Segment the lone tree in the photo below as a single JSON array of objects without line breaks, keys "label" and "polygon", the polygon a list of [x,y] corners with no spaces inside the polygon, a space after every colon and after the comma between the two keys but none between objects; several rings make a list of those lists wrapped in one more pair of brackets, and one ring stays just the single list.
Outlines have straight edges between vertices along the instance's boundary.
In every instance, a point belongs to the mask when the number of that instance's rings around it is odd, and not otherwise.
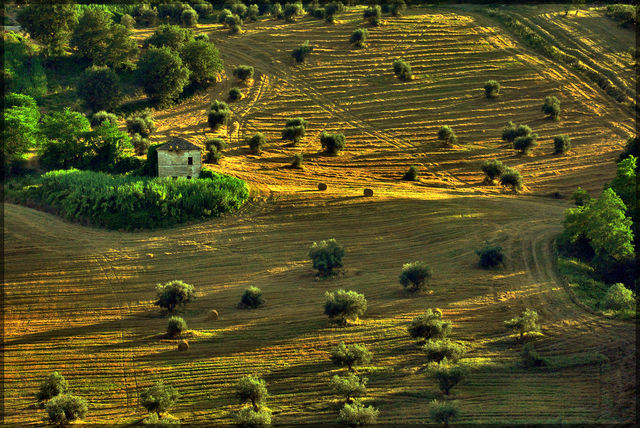
[{"label": "lone tree", "polygon": [[291,167],[295,169],[302,169],[303,167],[303,163],[304,159],[302,153],[298,153],[294,155],[293,160],[291,163]]},{"label": "lone tree", "polygon": [[187,325],[185,321],[182,317],[173,316],[169,318],[167,326],[167,335],[171,338],[178,336],[187,331]]},{"label": "lone tree", "polygon": [[520,316],[504,321],[505,328],[513,330],[514,332],[518,332],[521,340],[523,339],[525,333],[536,332],[540,330],[540,326],[538,322],[538,315],[536,311],[527,308]]},{"label": "lone tree", "polygon": [[239,80],[245,82],[253,77],[254,73],[254,67],[246,65],[239,65],[233,69],[233,76],[234,76]]},{"label": "lone tree", "polygon": [[448,339],[440,339],[436,340],[429,340],[423,345],[422,349],[426,356],[427,362],[432,362],[441,363],[445,358],[448,362],[455,363],[464,355],[465,350],[463,346]]},{"label": "lone tree", "polygon": [[495,98],[500,95],[499,94],[500,90],[500,85],[497,81],[493,80],[489,80],[485,83],[484,87],[486,98]]},{"label": "lone tree", "polygon": [[442,321],[442,312],[438,310],[427,309],[425,313],[414,318],[408,327],[408,332],[411,337],[423,341],[433,339],[441,339],[447,337],[451,330],[451,323],[447,321]]},{"label": "lone tree", "polygon": [[476,250],[476,254],[480,257],[479,262],[479,267],[485,269],[491,268],[499,265],[504,263],[504,256],[502,247],[498,245],[490,245],[488,241],[486,241],[481,249]]},{"label": "lone tree", "polygon": [[235,395],[239,398],[241,405],[249,401],[253,407],[253,411],[258,412],[268,396],[268,392],[266,386],[266,382],[261,378],[253,376],[244,376],[235,384]]},{"label": "lone tree", "polygon": [[459,408],[457,400],[453,401],[438,401],[434,399],[429,406],[429,414],[432,420],[437,423],[441,423],[448,427],[449,422],[453,421],[459,417]]},{"label": "lone tree", "polygon": [[151,101],[155,103],[164,103],[176,99],[182,92],[184,87],[188,84],[190,72],[178,54],[167,47],[158,48],[154,47],[150,47],[140,58],[137,65],[137,81],[143,87],[144,91]]},{"label": "lone tree", "polygon": [[349,371],[354,371],[353,366],[367,364],[372,360],[372,355],[364,345],[355,344],[347,345],[343,342],[340,342],[331,352],[331,361],[336,365],[342,367],[346,366]]},{"label": "lone tree", "polygon": [[353,291],[347,291],[340,289],[333,292],[325,292],[325,298],[324,313],[334,322],[341,326],[346,326],[349,321],[355,321],[367,311],[367,302],[364,295]]},{"label": "lone tree", "polygon": [[169,385],[165,385],[162,380],[160,380],[150,387],[142,391],[140,398],[143,406],[150,413],[156,413],[160,417],[162,412],[163,413],[167,412],[175,403],[180,396],[176,389]]},{"label": "lone tree", "polygon": [[502,130],[502,139],[509,143],[513,143],[516,138],[519,137],[528,135],[532,133],[531,128],[526,125],[515,125],[511,120]]},{"label": "lone tree", "polygon": [[376,5],[372,6],[366,8],[363,13],[363,17],[370,25],[375,26],[379,26],[382,14],[380,5]]},{"label": "lone tree", "polygon": [[262,150],[266,144],[266,140],[265,136],[261,133],[256,133],[248,140],[248,144],[252,153],[257,154],[261,154]]},{"label": "lone tree", "polygon": [[318,276],[328,276],[332,274],[334,269],[339,268],[343,266],[342,259],[344,256],[344,247],[334,239],[331,239],[313,243],[309,251],[309,256],[313,263],[313,268],[318,270]]},{"label": "lone tree", "polygon": [[431,269],[426,263],[419,261],[404,264],[399,279],[405,290],[411,293],[415,293],[423,289],[424,289],[427,280],[432,276]]},{"label": "lone tree", "polygon": [[444,146],[448,147],[457,142],[457,137],[452,129],[447,125],[443,125],[439,130],[437,136],[438,140],[442,142]]},{"label": "lone tree", "polygon": [[120,97],[120,81],[118,75],[113,71],[107,67],[91,67],[84,72],[78,84],[77,91],[78,95],[90,109],[94,112],[102,110],[113,110],[118,104]]},{"label": "lone tree", "polygon": [[320,134],[320,139],[321,145],[325,152],[326,153],[332,155],[336,155],[345,148],[345,138],[344,134],[340,133],[328,133],[324,131]]},{"label": "lone tree", "polygon": [[306,131],[307,121],[300,117],[288,119],[282,132],[282,139],[287,140],[291,140],[294,146],[306,135]]},{"label": "lone tree", "polygon": [[192,301],[195,297],[194,286],[186,283],[180,280],[176,280],[161,284],[157,284],[156,289],[158,299],[155,303],[155,305],[165,308],[170,312],[174,310],[176,306],[182,306]]},{"label": "lone tree", "polygon": [[368,37],[368,30],[364,28],[357,28],[351,35],[349,41],[351,44],[358,48],[362,48],[365,46],[367,37]]},{"label": "lone tree", "polygon": [[39,402],[43,402],[48,400],[61,394],[66,394],[68,391],[68,384],[64,377],[57,372],[52,372],[54,373],[49,374],[45,380],[41,383],[40,388],[36,395],[36,397]]},{"label": "lone tree", "polygon": [[243,95],[240,89],[236,87],[234,87],[230,89],[228,97],[230,101],[235,101],[239,100],[243,98]]},{"label": "lone tree", "polygon": [[358,400],[354,400],[353,403],[346,403],[340,411],[339,414],[339,421],[348,426],[357,426],[372,425],[376,423],[379,412],[374,406],[366,406]]},{"label": "lone tree", "polygon": [[565,134],[555,136],[553,141],[554,147],[554,154],[564,154],[571,149],[571,141],[569,136]]},{"label": "lone tree", "polygon": [[313,47],[310,46],[308,40],[306,40],[303,44],[296,48],[291,52],[291,56],[294,58],[297,63],[302,63],[305,59],[307,55],[313,51]]},{"label": "lone tree", "polygon": [[561,110],[560,105],[560,101],[554,96],[547,96],[545,99],[541,109],[547,116],[557,121],[559,118]]},{"label": "lone tree", "polygon": [[366,394],[366,384],[368,380],[367,378],[359,378],[355,373],[350,373],[343,377],[334,375],[330,383],[332,389],[336,395],[343,396],[346,400],[347,403],[351,403],[354,398],[362,396]]},{"label": "lone tree", "polygon": [[396,59],[393,63],[393,70],[396,77],[404,81],[408,81],[412,80],[412,73],[410,64],[401,59]]},{"label": "lone tree", "polygon": [[451,366],[448,364],[444,363],[433,369],[432,376],[438,383],[440,389],[445,395],[449,395],[451,389],[463,380],[466,376],[467,372],[463,367],[457,366]]},{"label": "lone tree", "polygon": [[504,171],[505,167],[501,161],[494,159],[492,160],[487,160],[482,163],[481,168],[485,175],[485,183],[490,184],[494,184],[496,179],[500,178]]},{"label": "lone tree", "polygon": [[241,298],[241,306],[246,308],[250,308],[254,309],[264,304],[264,300],[262,296],[262,292],[260,288],[252,286],[245,290]]},{"label": "lone tree", "polygon": [[511,187],[514,192],[518,192],[522,189],[523,181],[522,177],[518,171],[512,168],[505,168],[500,180],[501,185]]},{"label": "lone tree", "polygon": [[86,416],[88,409],[87,401],[81,397],[69,394],[62,394],[56,396],[49,401],[45,406],[48,416],[49,421],[53,424],[60,426],[63,426],[69,423],[83,418]]},{"label": "lone tree", "polygon": [[211,129],[215,131],[221,126],[227,124],[230,118],[231,112],[229,108],[228,104],[222,101],[215,100],[211,104],[208,115],[208,123]]},{"label": "lone tree", "polygon": [[409,168],[405,173],[402,178],[403,180],[412,181],[417,181],[418,171],[418,166],[413,165],[409,167]]},{"label": "lone tree", "polygon": [[532,133],[525,136],[520,136],[515,139],[513,143],[514,149],[519,150],[521,154],[529,154],[532,149],[537,145],[537,139],[538,135],[536,133]]}]

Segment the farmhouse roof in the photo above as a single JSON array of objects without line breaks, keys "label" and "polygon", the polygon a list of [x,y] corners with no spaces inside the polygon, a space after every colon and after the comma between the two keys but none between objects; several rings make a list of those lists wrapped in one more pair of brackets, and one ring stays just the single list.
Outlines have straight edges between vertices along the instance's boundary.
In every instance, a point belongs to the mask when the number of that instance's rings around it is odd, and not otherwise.
[{"label": "farmhouse roof", "polygon": [[162,145],[157,147],[156,150],[178,151],[201,150],[201,148],[190,142],[184,139],[177,137],[171,137],[168,142]]}]

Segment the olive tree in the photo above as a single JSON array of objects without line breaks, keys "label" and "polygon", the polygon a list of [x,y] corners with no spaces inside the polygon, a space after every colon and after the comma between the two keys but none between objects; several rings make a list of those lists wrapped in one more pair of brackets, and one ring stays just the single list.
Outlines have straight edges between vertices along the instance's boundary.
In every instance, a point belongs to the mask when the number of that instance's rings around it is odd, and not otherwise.
[{"label": "olive tree", "polygon": [[253,286],[251,286],[244,291],[240,301],[241,307],[254,309],[264,304],[264,299],[262,296],[262,292],[260,288]]},{"label": "olive tree", "polygon": [[61,394],[52,398],[45,406],[50,424],[51,423],[59,426],[63,426],[69,423],[83,418],[86,416],[88,409],[87,401],[81,397],[69,394]]},{"label": "olive tree", "polygon": [[448,339],[430,339],[423,345],[422,350],[425,354],[427,361],[432,362],[441,363],[445,358],[448,362],[455,363],[464,355],[465,351],[464,347],[461,345]]},{"label": "olive tree", "polygon": [[330,385],[335,394],[344,397],[349,404],[353,398],[362,396],[366,394],[366,384],[368,380],[366,377],[361,378],[352,372],[343,377],[336,375],[335,374],[331,380]]},{"label": "olive tree", "polygon": [[292,126],[285,126],[282,132],[282,140],[290,140],[294,146],[301,141],[306,134],[306,130],[304,126],[300,125],[296,125]]},{"label": "olive tree", "polygon": [[500,179],[501,186],[507,186],[511,187],[514,192],[520,191],[522,189],[523,181],[522,177],[518,171],[512,168],[505,168],[505,169]]},{"label": "olive tree", "polygon": [[343,266],[342,259],[344,256],[344,246],[340,244],[334,239],[330,239],[317,242],[313,242],[308,254],[311,259],[313,264],[313,268],[318,270],[318,275],[323,276],[327,276],[332,274],[334,269],[339,268]]},{"label": "olive tree", "polygon": [[506,125],[502,130],[502,139],[509,143],[513,143],[516,138],[528,135],[532,133],[531,128],[526,125],[517,125],[510,121]]},{"label": "olive tree", "polygon": [[448,427],[449,422],[453,421],[459,417],[459,407],[457,401],[439,401],[434,399],[429,406],[429,413],[430,417],[434,422],[443,424]]},{"label": "olive tree", "polygon": [[41,384],[39,390],[36,395],[36,397],[39,402],[43,402],[48,400],[61,394],[66,394],[69,389],[68,384],[66,380],[62,375],[57,372],[52,372],[54,373],[49,374]]},{"label": "olive tree", "polygon": [[296,18],[304,16],[305,10],[301,2],[297,2],[295,3],[287,3],[284,8],[283,13],[284,19],[288,22],[294,21]]},{"label": "olive tree", "polygon": [[349,41],[351,44],[358,48],[362,48],[365,46],[367,38],[368,38],[368,30],[365,28],[357,28],[351,35]]},{"label": "olive tree", "polygon": [[546,96],[541,109],[547,116],[557,121],[559,118],[561,112],[560,103],[559,99],[554,96]]},{"label": "olive tree", "polygon": [[505,169],[505,167],[501,161],[495,159],[491,160],[484,161],[481,165],[481,169],[485,175],[485,183],[489,184],[493,184],[496,179],[500,178]]},{"label": "olive tree", "polygon": [[439,130],[437,136],[438,140],[442,142],[444,146],[449,146],[457,142],[457,137],[452,129],[447,125],[443,125]]},{"label": "olive tree", "polygon": [[554,147],[554,154],[564,154],[571,149],[571,140],[569,136],[565,134],[555,136],[553,141]]},{"label": "olive tree", "polygon": [[112,111],[117,106],[120,99],[120,81],[118,75],[112,70],[107,67],[92,67],[85,70],[78,83],[77,90],[78,95],[93,112],[104,110]]},{"label": "olive tree", "polygon": [[257,154],[261,154],[262,150],[266,144],[266,140],[265,136],[261,133],[256,133],[248,140],[248,144],[252,153]]},{"label": "olive tree", "polygon": [[257,412],[260,410],[260,406],[264,403],[269,395],[266,386],[266,382],[261,378],[253,376],[244,376],[239,379],[235,386],[235,396],[239,399],[241,404],[248,402],[250,402],[254,411]]},{"label": "olive tree", "polygon": [[404,0],[396,0],[391,7],[391,14],[396,17],[403,15],[407,8],[406,4]]},{"label": "olive tree", "polygon": [[339,1],[335,1],[328,3],[325,7],[325,18],[326,22],[333,23],[335,20],[335,16],[337,13],[341,13],[346,9],[343,3]]},{"label": "olive tree", "polygon": [[418,173],[418,166],[414,165],[411,165],[405,173],[402,178],[403,180],[412,181],[417,181]]},{"label": "olive tree", "polygon": [[233,76],[234,76],[239,80],[245,82],[253,77],[254,73],[254,67],[247,65],[237,65],[233,70]]},{"label": "olive tree", "polygon": [[412,72],[410,64],[401,59],[397,59],[392,63],[394,73],[397,78],[404,81],[408,81],[412,79]]},{"label": "olive tree", "polygon": [[346,144],[344,134],[340,133],[328,133],[324,130],[320,135],[320,139],[321,145],[325,152],[326,153],[332,155],[336,155],[345,148]]},{"label": "olive tree", "polygon": [[156,289],[158,299],[155,303],[155,305],[165,308],[170,312],[174,310],[176,306],[183,306],[195,299],[194,286],[186,283],[180,280],[176,280],[161,284],[157,284]]},{"label": "olive tree", "polygon": [[485,83],[484,87],[485,93],[486,98],[494,98],[498,96],[499,94],[500,89],[500,85],[497,81],[493,80],[489,80]]},{"label": "olive tree", "polygon": [[150,387],[143,390],[140,396],[142,406],[150,413],[156,413],[160,417],[162,413],[166,412],[173,406],[180,396],[180,395],[176,389],[169,385],[165,385],[163,381],[161,380]]},{"label": "olive tree", "polygon": [[380,5],[376,5],[374,6],[370,6],[365,9],[363,13],[363,17],[370,25],[375,26],[379,26],[382,14]]},{"label": "olive tree", "polygon": [[222,101],[214,100],[211,105],[207,117],[208,123],[211,129],[215,131],[221,126],[227,124],[230,118],[231,112],[229,108],[228,104]]},{"label": "olive tree", "polygon": [[504,321],[505,328],[513,330],[515,332],[519,333],[520,339],[522,339],[526,333],[532,332],[536,332],[540,330],[540,326],[538,322],[538,315],[536,311],[528,308],[522,312],[520,316]]},{"label": "olive tree", "polygon": [[339,414],[339,421],[348,426],[356,426],[373,425],[377,422],[377,418],[379,414],[379,410],[372,406],[366,406],[358,400],[354,400],[353,403],[346,403],[340,411]]},{"label": "olive tree", "polygon": [[155,122],[152,115],[152,111],[150,109],[146,109],[131,116],[126,119],[126,124],[127,132],[131,135],[139,134],[141,137],[148,138],[156,129]]},{"label": "olive tree", "polygon": [[228,97],[229,101],[237,101],[243,98],[243,95],[240,89],[236,87],[234,87],[230,89]]},{"label": "olive tree", "polygon": [[294,58],[297,63],[302,63],[305,59],[307,55],[313,51],[313,47],[309,45],[309,41],[307,39],[303,44],[296,48],[291,52],[291,56]]},{"label": "olive tree", "polygon": [[504,263],[504,255],[502,247],[498,245],[492,245],[488,243],[490,242],[485,242],[482,248],[476,250],[476,254],[480,257],[479,262],[479,267],[486,269],[497,266]]},{"label": "olive tree", "polygon": [[425,262],[415,261],[415,262],[404,264],[399,279],[400,282],[407,292],[415,293],[425,288],[426,282],[432,275],[431,269]]},{"label": "olive tree", "polygon": [[349,321],[355,321],[367,311],[367,302],[364,295],[353,291],[348,291],[340,289],[333,292],[325,292],[324,314],[328,316],[330,320],[341,326],[346,326]]},{"label": "olive tree", "polygon": [[408,332],[411,337],[423,341],[433,339],[441,339],[447,337],[451,330],[451,323],[447,321],[442,321],[442,312],[438,310],[427,309],[425,313],[414,318],[408,327]]},{"label": "olive tree", "polygon": [[367,364],[372,360],[372,355],[364,345],[355,344],[347,345],[343,342],[340,342],[331,352],[330,357],[332,362],[336,365],[342,367],[346,366],[349,371],[354,371],[353,367],[357,365],[362,365]]},{"label": "olive tree", "polygon": [[459,366],[454,366],[444,363],[432,369],[431,375],[438,383],[440,389],[445,395],[449,395],[451,389],[459,383],[466,377],[467,373],[466,368]]},{"label": "olive tree", "polygon": [[532,133],[525,136],[520,136],[516,138],[513,143],[514,149],[519,150],[523,154],[529,154],[532,149],[537,145],[537,139],[538,135],[536,133]]}]

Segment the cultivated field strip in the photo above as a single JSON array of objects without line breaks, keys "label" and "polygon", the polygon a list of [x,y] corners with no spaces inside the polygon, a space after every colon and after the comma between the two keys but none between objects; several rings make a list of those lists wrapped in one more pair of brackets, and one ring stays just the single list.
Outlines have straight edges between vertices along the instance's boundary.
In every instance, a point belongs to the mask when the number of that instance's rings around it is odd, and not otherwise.
[{"label": "cultivated field strip", "polygon": [[[435,384],[424,374],[421,353],[405,332],[408,321],[428,307],[439,307],[454,324],[453,337],[468,345],[467,361],[475,363],[471,377],[454,392],[463,404],[462,422],[502,420],[519,421],[558,419],[569,422],[600,420],[625,420],[629,414],[615,409],[613,402],[596,405],[603,390],[611,397],[619,396],[618,386],[601,381],[597,365],[540,374],[516,367],[520,346],[500,324],[530,304],[540,310],[544,331],[539,350],[549,356],[596,350],[609,355],[632,339],[630,325],[587,315],[569,301],[562,288],[546,276],[551,262],[543,257],[545,244],[555,232],[564,205],[508,198],[460,197],[432,194],[430,198],[380,198],[373,200],[337,196],[320,199],[313,193],[288,196],[240,215],[156,232],[128,234],[87,229],[26,208],[6,205],[6,228],[29,239],[5,242],[7,269],[6,422],[36,423],[41,414],[30,407],[39,382],[51,370],[61,370],[76,392],[92,398],[88,422],[136,421],[144,414],[137,397],[141,389],[160,377],[178,388],[183,396],[173,413],[185,423],[228,422],[236,405],[230,388],[241,375],[255,373],[265,377],[272,395],[268,404],[279,422],[332,422],[340,402],[329,393],[328,379],[341,371],[330,364],[327,351],[340,341],[365,343],[374,353],[374,362],[360,371],[370,379],[369,401],[381,409],[381,421],[423,422],[426,417],[425,401],[435,396]],[[198,299],[181,313],[193,331],[188,353],[176,352],[176,341],[161,338],[167,319],[152,305],[154,283],[180,278],[197,286]],[[342,287],[364,292],[370,304],[366,318],[346,329],[332,327],[321,313],[324,292]],[[331,280],[315,281],[306,253],[311,241],[333,237],[346,244],[345,275]],[[425,259],[435,271],[430,293],[408,298],[396,280],[403,262]],[[477,269],[474,251],[487,238],[507,245],[508,264],[504,271],[487,272]],[[254,312],[235,308],[242,290],[249,285],[260,285],[268,303]],[[222,317],[214,322],[206,320],[206,312],[215,307]],[[612,357],[611,374],[623,362]],[[600,341],[604,330],[613,337],[610,342]],[[85,286],[90,293],[67,293]],[[37,234],[42,224],[47,224],[48,234]],[[514,238],[526,229],[531,235]]]}]

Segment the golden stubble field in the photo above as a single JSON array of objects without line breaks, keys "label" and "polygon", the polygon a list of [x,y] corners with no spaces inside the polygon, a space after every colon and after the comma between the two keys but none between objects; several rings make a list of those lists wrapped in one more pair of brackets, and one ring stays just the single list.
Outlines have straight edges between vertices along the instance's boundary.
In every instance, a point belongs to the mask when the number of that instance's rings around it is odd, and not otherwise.
[{"label": "golden stubble field", "polygon": [[[48,214],[5,204],[5,423],[38,423],[45,414],[34,406],[33,396],[43,376],[56,369],[64,374],[75,392],[90,400],[88,423],[136,422],[145,415],[138,398],[141,389],[161,378],[175,386],[183,396],[172,413],[186,423],[228,423],[238,407],[231,387],[242,374],[259,374],[267,380],[275,423],[334,422],[340,403],[329,391],[328,380],[339,371],[329,362],[328,350],[341,340],[366,344],[374,355],[373,363],[360,371],[370,379],[367,401],[380,409],[380,422],[426,422],[428,401],[438,396],[436,384],[424,374],[422,354],[405,332],[408,321],[427,308],[439,307],[453,323],[453,337],[469,346],[465,361],[475,367],[470,376],[452,392],[460,400],[461,422],[615,422],[635,420],[635,332],[633,324],[590,315],[571,301],[555,272],[551,245],[569,201],[544,197],[555,190],[568,195],[578,184],[595,192],[615,174],[614,160],[633,124],[632,116],[593,85],[527,49],[485,17],[468,11],[413,8],[405,18],[386,18],[383,27],[371,29],[368,48],[359,51],[348,48],[348,34],[361,25],[359,9],[343,14],[334,25],[307,18],[292,25],[267,19],[247,25],[244,35],[230,36],[217,25],[202,26],[222,52],[227,76],[236,64],[252,64],[257,70],[243,101],[233,104],[234,124],[219,132],[231,142],[220,164],[213,168],[248,180],[257,197],[237,215],[153,232],[127,233],[111,232],[70,224]],[[608,356],[610,363],[547,371],[528,371],[517,366],[521,345],[501,325],[526,307],[536,308],[544,329],[535,346],[544,356],[573,356],[596,351]],[[179,134],[199,144],[212,135],[206,126],[205,111],[211,99],[222,99],[235,82],[224,80],[210,91],[171,109],[155,112],[159,129],[156,140]],[[181,312],[193,332],[188,353],[178,353],[175,341],[161,339],[167,319],[154,305],[154,284],[179,278],[196,286],[198,299]],[[370,309],[357,326],[334,328],[321,313],[325,290],[350,289],[365,293]],[[333,237],[346,245],[344,276],[316,281],[307,254],[311,242]],[[607,63],[619,75],[630,72],[616,50],[626,43],[626,33],[590,11],[571,19],[563,31],[584,34],[595,19],[603,29],[603,52],[620,61]],[[521,171],[528,189],[522,196],[481,185],[480,161],[495,157]],[[429,292],[413,298],[403,294],[397,279],[403,262],[426,260],[435,272]],[[540,146],[528,157],[519,157],[499,139],[501,128],[508,120],[529,124],[540,136]],[[503,270],[481,271],[474,251],[487,239],[504,246],[508,262]],[[309,121],[307,137],[298,147],[287,147],[278,137],[287,117],[302,116]],[[339,157],[322,156],[317,135],[323,130],[345,132],[348,149]],[[242,290],[251,284],[262,288],[267,302],[263,309],[236,309]],[[560,122],[545,121],[539,107],[546,94],[560,97],[564,113]],[[410,62],[418,79],[404,84],[393,79],[390,63],[398,56]],[[461,140],[453,149],[439,148],[434,136],[442,123],[452,126]],[[270,144],[261,156],[248,155],[243,140],[257,131],[265,133]],[[293,67],[288,51],[308,39],[315,48],[307,63]],[[567,156],[551,156],[553,135],[570,133],[575,146]],[[482,83],[491,78],[501,81],[504,95],[493,102],[483,98]],[[397,181],[411,164],[422,165],[420,183]],[[522,9],[532,19],[564,23],[550,11]],[[307,155],[303,171],[284,168],[299,150]],[[218,322],[205,319],[210,308],[221,312]],[[374,198],[361,197],[364,186],[375,190]],[[326,193],[313,190],[319,181],[329,184]]]}]

